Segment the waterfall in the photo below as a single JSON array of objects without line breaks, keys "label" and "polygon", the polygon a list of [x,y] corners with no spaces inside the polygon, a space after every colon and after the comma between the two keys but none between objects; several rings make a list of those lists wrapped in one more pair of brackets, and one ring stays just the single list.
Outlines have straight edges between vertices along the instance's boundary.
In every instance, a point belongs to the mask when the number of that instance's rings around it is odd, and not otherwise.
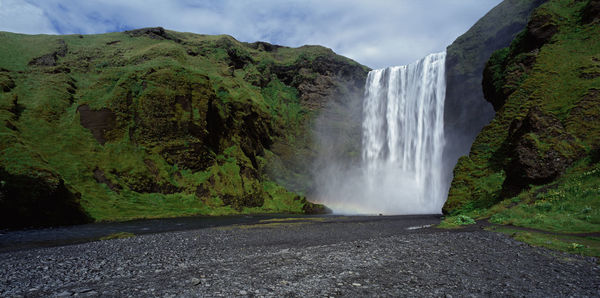
[{"label": "waterfall", "polygon": [[365,88],[365,99],[363,109],[363,127],[362,154],[363,168],[366,181],[366,202],[375,209],[385,207],[383,211],[405,214],[440,213],[445,199],[445,186],[442,180],[442,152],[444,144],[443,119],[445,92],[445,52],[430,55],[412,64],[370,71]]},{"label": "waterfall", "polygon": [[413,64],[370,71],[367,78],[362,109],[362,164],[353,168],[341,167],[337,165],[326,167],[319,177],[322,186],[319,190],[322,201],[336,213],[356,214],[440,214],[446,198],[447,186],[443,173],[442,154],[444,143],[443,117],[445,94],[445,52],[429,55]]}]

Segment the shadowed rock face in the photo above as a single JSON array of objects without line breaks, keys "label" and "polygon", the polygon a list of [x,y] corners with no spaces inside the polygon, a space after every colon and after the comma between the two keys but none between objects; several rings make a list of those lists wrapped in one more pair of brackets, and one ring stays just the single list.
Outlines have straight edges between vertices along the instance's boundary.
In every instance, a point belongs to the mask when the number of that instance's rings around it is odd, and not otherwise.
[{"label": "shadowed rock face", "polygon": [[588,23],[597,22],[600,18],[600,0],[590,0],[587,6],[582,15],[582,22],[584,23]]},{"label": "shadowed rock face", "polygon": [[459,157],[467,154],[477,134],[494,117],[494,111],[491,105],[485,100],[481,85],[483,72],[486,62],[494,51],[508,46],[518,33],[526,27],[528,17],[532,10],[542,4],[545,0],[530,0],[524,1],[506,0],[490,11],[483,17],[470,29],[447,48],[446,71],[446,96],[444,116],[446,143],[444,158],[446,170],[449,174]]},{"label": "shadowed rock face", "polygon": [[5,72],[0,69],[0,91],[5,92],[9,92],[15,87],[15,83],[14,81],[8,72]]},{"label": "shadowed rock face", "polygon": [[62,179],[58,175],[47,170],[37,169],[35,175],[13,175],[0,168],[0,228],[7,228],[36,227],[47,226],[80,224],[89,222],[92,220],[79,204],[80,195],[67,187]]}]

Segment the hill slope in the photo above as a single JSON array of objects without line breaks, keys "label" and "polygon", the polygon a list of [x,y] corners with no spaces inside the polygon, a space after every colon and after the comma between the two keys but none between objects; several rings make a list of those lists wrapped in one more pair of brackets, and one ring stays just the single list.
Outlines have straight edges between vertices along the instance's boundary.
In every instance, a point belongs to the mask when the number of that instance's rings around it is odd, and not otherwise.
[{"label": "hill slope", "polygon": [[600,231],[600,141],[600,29],[599,23],[600,1],[581,1],[551,0],[536,9],[525,30],[518,35],[509,47],[495,52],[488,62],[484,71],[483,87],[486,99],[493,104],[496,114],[492,122],[481,131],[471,148],[469,156],[460,158],[454,172],[454,177],[444,212],[451,215],[464,214],[480,218],[488,218],[494,223],[510,224],[556,232],[571,233],[596,232]]},{"label": "hill slope", "polygon": [[285,143],[294,150],[310,147],[311,140],[306,127],[328,100],[348,94],[361,93],[368,69],[323,47],[307,46],[293,49],[264,43],[241,43],[228,36],[212,36],[173,32],[159,28],[146,28],[125,32],[96,35],[34,36],[0,32],[0,227],[76,223],[97,220],[121,220],[133,218],[188,215],[312,211],[321,207],[307,202],[302,196],[288,191],[267,177],[265,167],[269,160],[282,160],[271,149]]}]

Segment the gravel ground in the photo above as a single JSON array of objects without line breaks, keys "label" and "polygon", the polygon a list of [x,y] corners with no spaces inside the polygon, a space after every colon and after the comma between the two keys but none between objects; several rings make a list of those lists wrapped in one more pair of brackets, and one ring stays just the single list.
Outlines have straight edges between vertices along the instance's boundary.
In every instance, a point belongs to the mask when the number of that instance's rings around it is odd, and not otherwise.
[{"label": "gravel ground", "polygon": [[0,253],[0,296],[257,296],[422,296],[453,297],[476,296],[600,296],[600,268],[596,260],[532,247],[515,241],[501,234],[479,230],[452,232],[429,228],[409,229],[409,227],[428,225],[440,220],[429,217],[382,217],[364,218],[358,217],[245,226],[233,226],[137,236],[133,238],[91,242],[83,244]]}]

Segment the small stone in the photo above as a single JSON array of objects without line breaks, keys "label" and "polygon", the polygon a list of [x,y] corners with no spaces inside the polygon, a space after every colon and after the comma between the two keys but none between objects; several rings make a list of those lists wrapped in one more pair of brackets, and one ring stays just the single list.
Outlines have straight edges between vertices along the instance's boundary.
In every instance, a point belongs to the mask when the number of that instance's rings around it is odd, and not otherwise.
[{"label": "small stone", "polygon": [[201,282],[201,280],[197,278],[192,278],[190,281],[191,284],[195,286],[196,285],[200,284]]},{"label": "small stone", "polygon": [[240,290],[239,293],[241,295],[247,295],[247,291],[243,290]]},{"label": "small stone", "polygon": [[362,285],[359,283],[352,283],[352,286],[359,287]]},{"label": "small stone", "polygon": [[54,295],[57,297],[63,297],[72,296],[73,292],[72,294],[70,291],[64,291],[62,292]]}]

